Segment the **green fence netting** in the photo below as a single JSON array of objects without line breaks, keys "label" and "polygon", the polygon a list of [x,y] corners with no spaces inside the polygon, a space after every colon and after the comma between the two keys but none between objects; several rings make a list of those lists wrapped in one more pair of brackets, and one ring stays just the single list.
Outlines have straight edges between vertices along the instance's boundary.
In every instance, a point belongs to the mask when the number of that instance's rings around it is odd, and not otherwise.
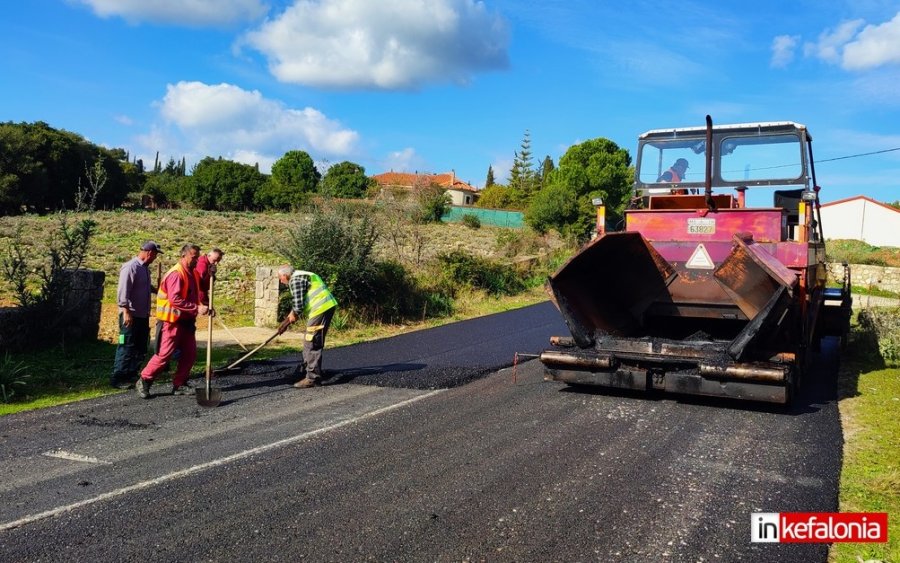
[{"label": "green fence netting", "polygon": [[524,228],[523,213],[514,211],[491,209],[487,209],[464,206],[452,206],[450,212],[443,216],[442,220],[446,222],[462,222],[465,215],[473,215],[477,217],[482,225],[487,225],[514,228]]}]

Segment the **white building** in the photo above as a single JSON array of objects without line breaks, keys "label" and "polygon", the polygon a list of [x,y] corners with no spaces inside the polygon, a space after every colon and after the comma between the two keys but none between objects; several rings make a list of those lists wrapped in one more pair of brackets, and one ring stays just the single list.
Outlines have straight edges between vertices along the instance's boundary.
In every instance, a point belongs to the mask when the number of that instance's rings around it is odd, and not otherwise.
[{"label": "white building", "polygon": [[821,215],[825,240],[838,239],[847,239],[860,240],[877,247],[889,246],[900,248],[900,210],[862,195],[827,203],[821,205]]}]

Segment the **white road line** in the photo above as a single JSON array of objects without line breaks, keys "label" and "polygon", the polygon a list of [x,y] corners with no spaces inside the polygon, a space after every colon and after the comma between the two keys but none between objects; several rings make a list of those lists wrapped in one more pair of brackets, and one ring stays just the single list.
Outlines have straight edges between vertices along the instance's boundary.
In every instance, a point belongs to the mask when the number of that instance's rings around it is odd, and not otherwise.
[{"label": "white road line", "polygon": [[111,462],[101,460],[97,458],[59,450],[44,452],[42,455],[49,457],[57,458],[66,460],[105,465],[111,465]]},{"label": "white road line", "polygon": [[177,471],[152,479],[143,481],[87,499],[32,515],[26,516],[17,520],[0,524],[0,532],[15,528],[106,500],[127,494],[131,492],[148,488],[216,467],[257,454],[296,443],[317,435],[321,434],[394,410],[441,393],[446,390],[440,389],[415,397],[321,428],[254,448]]}]

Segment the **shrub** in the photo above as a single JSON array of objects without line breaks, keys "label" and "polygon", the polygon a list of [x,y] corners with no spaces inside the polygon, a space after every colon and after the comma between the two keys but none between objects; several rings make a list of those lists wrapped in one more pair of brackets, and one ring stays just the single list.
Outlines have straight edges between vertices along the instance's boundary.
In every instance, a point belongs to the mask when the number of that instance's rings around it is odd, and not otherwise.
[{"label": "shrub", "polygon": [[451,203],[450,197],[446,192],[444,188],[436,184],[432,184],[420,188],[416,194],[419,214],[418,218],[422,223],[440,222],[442,217],[450,211]]},{"label": "shrub", "polygon": [[31,376],[25,372],[29,369],[23,361],[14,362],[7,351],[2,362],[0,362],[0,396],[2,396],[3,402],[6,403],[16,394],[13,388],[14,385],[24,386],[27,382],[23,381]]},{"label": "shrub", "polygon": [[85,260],[89,243],[97,228],[97,224],[93,219],[85,218],[71,225],[68,213],[58,213],[58,229],[48,231],[44,255],[33,259],[35,253],[27,249],[22,237],[23,223],[19,224],[2,259],[2,277],[12,288],[16,300],[25,312],[17,332],[18,338],[15,348],[39,346],[48,341],[60,341],[60,330],[72,324],[73,316],[77,314],[77,303],[67,301],[72,285],[72,271],[79,269]]},{"label": "shrub", "polygon": [[370,214],[354,212],[353,208],[337,206],[318,210],[309,221],[290,231],[288,240],[277,245],[277,249],[294,267],[318,273],[342,305],[364,304],[377,297],[374,290],[377,273],[376,260],[372,250],[380,234]]},{"label": "shrub", "polygon": [[448,253],[442,254],[437,257],[442,276],[451,292],[458,285],[465,285],[484,290],[493,295],[512,295],[524,290],[524,283],[514,268],[508,265],[501,264],[457,250]]},{"label": "shrub", "polygon": [[896,309],[868,309],[860,312],[858,320],[861,327],[877,345],[878,351],[884,361],[885,365],[895,367],[900,366],[900,315]]},{"label": "shrub", "polygon": [[473,214],[464,214],[462,217],[462,224],[467,227],[474,229],[479,229],[481,226],[481,222],[478,216]]}]

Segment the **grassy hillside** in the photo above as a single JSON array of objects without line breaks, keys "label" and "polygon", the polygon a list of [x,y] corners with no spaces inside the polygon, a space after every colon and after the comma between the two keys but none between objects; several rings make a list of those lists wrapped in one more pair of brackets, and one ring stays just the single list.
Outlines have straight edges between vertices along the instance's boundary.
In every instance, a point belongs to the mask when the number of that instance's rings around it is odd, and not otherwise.
[{"label": "grassy hillside", "polygon": [[[98,224],[97,233],[92,240],[85,266],[104,271],[106,275],[104,303],[114,302],[118,271],[121,265],[136,254],[141,242],[150,239],[157,241],[165,250],[152,267],[166,270],[176,262],[179,248],[186,243],[199,244],[205,251],[215,246],[225,250],[225,257],[220,266],[217,290],[218,311],[236,326],[252,324],[255,272],[258,266],[277,266],[285,261],[277,249],[286,240],[288,232],[302,221],[315,219],[311,214],[281,213],[223,213],[187,210],[95,212],[92,217]],[[423,268],[438,254],[460,249],[482,257],[512,261],[523,256],[548,252],[561,246],[558,240],[495,227],[468,228],[460,224],[414,224],[387,210],[373,207],[372,211],[377,215],[380,233],[376,251],[379,257],[398,261],[411,271]],[[56,229],[58,218],[54,215],[44,216],[0,217],[0,252],[5,253],[17,228],[21,226],[24,245],[30,254],[37,258],[44,252],[48,235]],[[11,289],[5,284],[0,284],[0,303],[12,304]]]},{"label": "grassy hillside", "polygon": [[851,264],[864,264],[891,267],[900,267],[900,248],[892,247],[876,247],[861,241],[853,240],[827,240],[826,245],[829,262],[847,262]]}]

